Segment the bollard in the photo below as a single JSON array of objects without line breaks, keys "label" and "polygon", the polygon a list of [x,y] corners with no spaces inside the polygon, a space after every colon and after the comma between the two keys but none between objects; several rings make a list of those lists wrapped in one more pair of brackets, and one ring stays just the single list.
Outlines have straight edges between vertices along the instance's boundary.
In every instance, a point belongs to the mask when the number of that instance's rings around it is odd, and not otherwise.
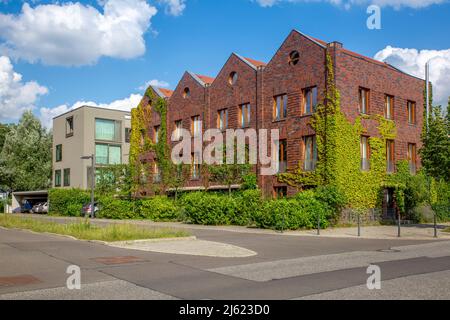
[{"label": "bollard", "polygon": [[361,227],[360,214],[358,214],[358,237],[362,236],[361,235]]}]

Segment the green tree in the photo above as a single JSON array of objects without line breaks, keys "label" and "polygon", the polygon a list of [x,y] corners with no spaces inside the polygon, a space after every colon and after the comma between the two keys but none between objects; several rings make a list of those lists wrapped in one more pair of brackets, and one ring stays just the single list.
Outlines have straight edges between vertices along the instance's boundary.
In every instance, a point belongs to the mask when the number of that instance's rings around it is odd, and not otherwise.
[{"label": "green tree", "polygon": [[428,131],[424,130],[422,138],[423,146],[420,152],[424,169],[428,175],[438,180],[442,179],[448,183],[450,180],[450,173],[449,169],[450,165],[450,141],[448,129],[449,123],[448,116],[444,117],[440,106],[434,106],[429,117],[429,124]]},{"label": "green tree", "polygon": [[[209,181],[221,184],[227,186],[230,197],[233,184],[240,184],[244,183],[244,179],[249,173],[251,169],[251,164],[238,164],[237,146],[235,144],[234,160],[232,164],[227,164],[226,153],[226,149],[227,148],[223,147],[223,164],[218,165],[214,165],[208,166],[209,177]],[[246,155],[248,154],[248,150],[246,150]]]},{"label": "green tree", "polygon": [[175,201],[179,200],[178,199],[179,190],[184,187],[186,183],[189,179],[191,174],[189,165],[181,164],[174,164],[173,162],[169,162],[168,166],[169,174],[164,177],[166,186],[174,191]]},{"label": "green tree", "polygon": [[31,111],[26,111],[22,116],[19,122],[16,126],[12,126],[5,137],[3,147],[0,153],[0,183],[2,188],[17,191],[23,191],[45,189],[51,185],[52,161],[52,135],[42,125],[39,120],[35,117]]}]

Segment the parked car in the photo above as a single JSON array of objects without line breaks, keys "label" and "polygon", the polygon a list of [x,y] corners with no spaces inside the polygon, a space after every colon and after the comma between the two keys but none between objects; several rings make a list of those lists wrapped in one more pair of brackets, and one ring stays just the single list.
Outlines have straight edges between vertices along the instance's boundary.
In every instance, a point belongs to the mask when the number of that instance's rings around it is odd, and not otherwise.
[{"label": "parked car", "polygon": [[48,203],[46,202],[44,203],[37,203],[37,204],[33,206],[32,211],[34,213],[48,213]]},{"label": "parked car", "polygon": [[32,213],[32,209],[33,207],[29,201],[25,200],[21,205],[21,206],[14,209],[13,208],[13,213]]},{"label": "parked car", "polygon": [[39,213],[40,207],[44,204],[42,203],[39,203],[35,204],[32,208],[32,213]]},{"label": "parked car", "polygon": [[[87,215],[92,216],[91,211],[92,213],[91,206],[92,208],[91,203],[87,203],[89,204],[85,204],[82,209],[82,215],[87,216]],[[94,217],[100,209],[98,202],[94,202]]]}]

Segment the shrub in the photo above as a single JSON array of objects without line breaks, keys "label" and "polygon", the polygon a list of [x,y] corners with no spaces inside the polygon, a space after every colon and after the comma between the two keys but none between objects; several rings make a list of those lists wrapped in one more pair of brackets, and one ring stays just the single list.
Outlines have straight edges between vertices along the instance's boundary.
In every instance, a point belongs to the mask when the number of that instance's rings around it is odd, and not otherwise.
[{"label": "shrub", "polygon": [[266,201],[262,207],[262,209],[256,213],[255,218],[256,225],[261,228],[272,228],[278,230],[284,230],[288,229],[292,230],[303,229],[308,229],[315,228],[317,225],[318,217],[320,217],[321,228],[325,228],[329,225],[328,218],[331,211],[327,205],[317,200],[313,191],[307,191],[300,193],[291,199],[282,199]]},{"label": "shrub", "polygon": [[234,196],[236,205],[232,219],[232,223],[238,225],[242,226],[246,226],[251,225],[255,223],[255,217],[258,216],[259,212],[262,208],[263,202],[260,190],[253,190],[249,189],[239,193]]},{"label": "shrub", "polygon": [[148,219],[155,221],[165,221],[176,220],[179,215],[179,209],[172,200],[162,196],[157,196],[150,199],[143,200],[140,205],[139,214],[141,218]]},{"label": "shrub", "polygon": [[67,216],[75,216],[77,217],[82,215],[82,207],[90,201],[90,194],[86,191],[78,189],[49,189],[49,213]]},{"label": "shrub", "polygon": [[212,194],[201,192],[196,192],[194,193],[186,194],[182,199],[184,218],[187,221],[195,224],[210,225],[226,225],[232,222],[236,205],[234,198],[227,196]]},{"label": "shrub", "polygon": [[114,219],[135,219],[139,218],[139,203],[126,200],[117,199],[109,196],[100,198],[99,204],[100,202],[100,210],[97,215],[99,218]]},{"label": "shrub", "polygon": [[314,197],[319,201],[327,205],[330,210],[330,214],[326,217],[333,220],[336,222],[338,219],[342,210],[344,209],[347,204],[347,200],[345,195],[338,187],[330,185],[325,186],[320,186],[315,189]]}]

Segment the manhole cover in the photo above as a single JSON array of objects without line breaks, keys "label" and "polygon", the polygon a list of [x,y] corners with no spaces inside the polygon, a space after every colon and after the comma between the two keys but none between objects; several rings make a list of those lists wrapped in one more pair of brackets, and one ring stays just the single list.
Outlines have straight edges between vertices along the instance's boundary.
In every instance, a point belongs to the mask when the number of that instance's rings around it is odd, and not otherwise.
[{"label": "manhole cover", "polygon": [[95,262],[101,263],[107,265],[114,265],[127,264],[139,262],[143,262],[144,260],[137,257],[131,256],[119,256],[117,257],[105,257],[93,258],[92,260],[97,261]]},{"label": "manhole cover", "polygon": [[387,253],[398,253],[402,252],[400,250],[390,249],[381,249],[383,250],[378,250],[378,252]]},{"label": "manhole cover", "polygon": [[13,286],[21,286],[31,284],[40,283],[41,281],[35,277],[30,275],[18,275],[20,276],[6,277],[0,277],[0,287]]}]

